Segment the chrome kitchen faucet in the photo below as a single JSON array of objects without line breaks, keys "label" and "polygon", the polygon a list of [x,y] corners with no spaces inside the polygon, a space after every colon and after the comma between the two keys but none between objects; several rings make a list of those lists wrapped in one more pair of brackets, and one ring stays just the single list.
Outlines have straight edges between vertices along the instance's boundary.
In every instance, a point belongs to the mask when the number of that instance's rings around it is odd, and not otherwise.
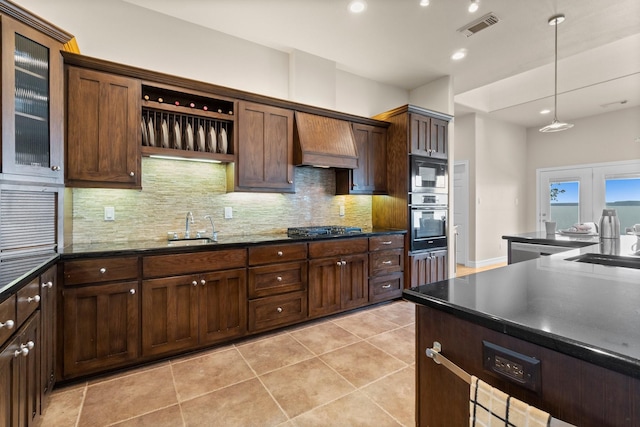
[{"label": "chrome kitchen faucet", "polygon": [[191,211],[189,211],[186,216],[185,225],[185,238],[190,238],[190,223],[192,224],[194,223],[194,219],[193,215]]},{"label": "chrome kitchen faucet", "polygon": [[217,233],[215,230],[215,228],[213,220],[211,215],[207,215],[203,218],[205,219],[209,219],[210,222],[212,227],[212,240],[217,242]]}]

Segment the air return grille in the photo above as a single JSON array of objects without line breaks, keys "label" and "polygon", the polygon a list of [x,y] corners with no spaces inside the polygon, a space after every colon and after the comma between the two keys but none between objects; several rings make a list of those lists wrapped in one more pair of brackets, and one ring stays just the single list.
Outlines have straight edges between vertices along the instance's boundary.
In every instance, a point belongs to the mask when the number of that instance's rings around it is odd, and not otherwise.
[{"label": "air return grille", "polygon": [[476,20],[458,29],[458,31],[465,35],[467,38],[499,22],[500,19],[493,13],[489,13]]},{"label": "air return grille", "polygon": [[11,254],[38,251],[55,250],[56,242],[56,194],[52,192],[39,192],[3,190],[0,194],[0,257],[5,257]]}]

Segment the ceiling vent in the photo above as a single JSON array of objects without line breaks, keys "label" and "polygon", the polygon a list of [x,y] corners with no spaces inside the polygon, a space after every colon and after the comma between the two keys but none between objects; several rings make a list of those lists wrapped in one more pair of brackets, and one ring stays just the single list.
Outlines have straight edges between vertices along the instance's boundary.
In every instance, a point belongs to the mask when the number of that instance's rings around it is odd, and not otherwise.
[{"label": "ceiling vent", "polygon": [[459,32],[468,37],[472,36],[480,31],[485,29],[498,23],[500,19],[496,15],[491,12],[468,24],[464,26],[457,30]]}]

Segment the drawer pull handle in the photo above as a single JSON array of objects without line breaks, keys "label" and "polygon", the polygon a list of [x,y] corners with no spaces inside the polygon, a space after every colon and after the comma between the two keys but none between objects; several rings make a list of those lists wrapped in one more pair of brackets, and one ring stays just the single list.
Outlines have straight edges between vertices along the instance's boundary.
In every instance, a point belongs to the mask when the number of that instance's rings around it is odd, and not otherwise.
[{"label": "drawer pull handle", "polygon": [[136,290],[134,289],[130,289],[129,293],[132,295],[134,295],[136,292]]},{"label": "drawer pull handle", "polygon": [[283,252],[282,251],[278,251],[277,254],[277,256],[281,257],[282,255],[283,257]]},{"label": "drawer pull handle", "polygon": [[391,245],[392,243],[392,241],[384,241],[380,243],[383,245]]},{"label": "drawer pull handle", "polygon": [[40,300],[40,296],[38,295],[33,296],[35,297],[28,297],[27,300],[28,303],[34,302],[38,303]]},{"label": "drawer pull handle", "polygon": [[388,265],[392,264],[392,261],[383,261],[382,264]]},{"label": "drawer pull handle", "polygon": [[281,281],[283,280],[281,276],[277,276],[276,280],[279,282],[283,282]]},{"label": "drawer pull handle", "polygon": [[280,307],[278,307],[277,310],[278,313],[282,313],[283,311],[284,310]]},{"label": "drawer pull handle", "polygon": [[102,267],[104,268],[100,268],[99,272],[102,274],[105,274],[106,272],[106,268]]},{"label": "drawer pull handle", "polygon": [[46,288],[51,289],[53,285],[52,281],[47,282],[42,284],[42,288]]},{"label": "drawer pull handle", "polygon": [[201,279],[200,283],[204,286],[206,284],[206,280],[205,279]]},{"label": "drawer pull handle", "polygon": [[382,289],[387,289],[391,288],[391,284],[386,284],[382,286]]},{"label": "drawer pull handle", "polygon": [[197,284],[197,281],[193,280],[195,281],[192,281],[192,285],[195,286],[197,286],[198,282]]},{"label": "drawer pull handle", "polygon": [[14,321],[9,319],[3,323],[0,322],[0,329],[4,327],[5,327],[8,329],[13,329],[14,325],[15,325]]}]

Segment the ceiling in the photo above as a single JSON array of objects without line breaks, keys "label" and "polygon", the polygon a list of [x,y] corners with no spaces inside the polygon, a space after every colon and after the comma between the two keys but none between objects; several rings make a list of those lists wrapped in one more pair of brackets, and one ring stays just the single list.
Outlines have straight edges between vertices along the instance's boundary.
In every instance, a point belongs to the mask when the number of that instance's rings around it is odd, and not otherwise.
[{"label": "ceiling", "polygon": [[[543,116],[538,113],[544,108],[553,109],[554,74],[554,28],[547,24],[548,18],[557,13],[565,13],[567,20],[558,27],[558,118],[567,121],[640,105],[640,0],[480,0],[480,10],[472,14],[466,10],[470,0],[431,0],[428,7],[419,6],[419,0],[368,0],[365,12],[355,15],[347,11],[347,0],[124,0],[140,6],[285,52],[300,50],[335,62],[337,68],[378,82],[410,90],[447,75],[453,76],[456,116],[475,111],[488,113],[496,118],[529,127],[537,127],[550,123],[554,114]],[[456,30],[490,12],[501,20],[468,38]],[[450,59],[452,52],[462,48],[468,51],[467,57],[457,62]]]}]

